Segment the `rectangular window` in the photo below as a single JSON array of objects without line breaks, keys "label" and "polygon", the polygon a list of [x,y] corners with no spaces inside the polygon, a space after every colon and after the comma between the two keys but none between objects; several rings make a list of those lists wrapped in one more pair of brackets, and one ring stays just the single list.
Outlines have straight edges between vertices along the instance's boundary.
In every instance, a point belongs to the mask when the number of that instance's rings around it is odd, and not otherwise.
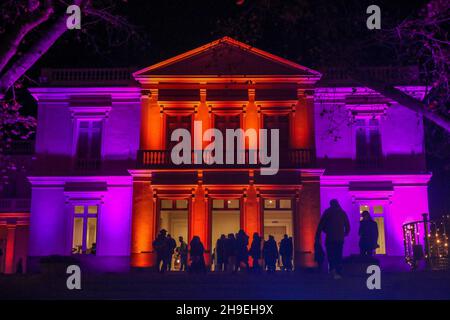
[{"label": "rectangular window", "polygon": [[378,119],[358,119],[356,122],[356,159],[359,165],[359,166],[378,167],[380,163],[382,156],[381,137],[379,123]]},{"label": "rectangular window", "polygon": [[178,141],[171,141],[171,137],[173,132],[177,129],[185,129],[191,132],[192,120],[191,116],[189,115],[180,115],[174,116],[166,115],[166,150],[172,150],[173,147],[178,144]]},{"label": "rectangular window", "polygon": [[75,253],[82,253],[83,247],[83,217],[76,217],[74,218],[73,231],[73,247],[72,252]]},{"label": "rectangular window", "polygon": [[292,203],[291,199],[264,199],[264,208],[267,209],[277,209],[284,210],[291,209],[292,207]]},{"label": "rectangular window", "polygon": [[214,127],[222,132],[222,134],[225,138],[226,134],[226,129],[230,129],[235,130],[241,128],[240,121],[240,115],[214,115]]},{"label": "rectangular window", "polygon": [[264,202],[264,208],[269,209],[277,208],[276,207],[276,200],[270,199],[265,199]]},{"label": "rectangular window", "polygon": [[73,220],[72,253],[75,254],[96,254],[97,236],[98,205],[75,205],[73,212]]},{"label": "rectangular window", "polygon": [[102,120],[83,120],[79,122],[76,154],[77,160],[77,167],[84,169],[97,169],[100,163],[101,157],[101,147],[102,125]]},{"label": "rectangular window", "polygon": [[[289,120],[289,115],[263,115],[263,121],[264,129],[268,129],[268,132],[273,129],[279,129],[279,152],[287,151],[289,148],[290,127]],[[267,147],[269,152],[271,153],[271,139],[268,139],[268,145]]]}]

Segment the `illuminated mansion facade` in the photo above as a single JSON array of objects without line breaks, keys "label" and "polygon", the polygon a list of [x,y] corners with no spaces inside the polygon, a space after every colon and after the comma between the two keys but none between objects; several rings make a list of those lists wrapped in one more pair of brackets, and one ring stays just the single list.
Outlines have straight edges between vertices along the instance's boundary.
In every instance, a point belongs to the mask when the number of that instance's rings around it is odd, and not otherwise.
[{"label": "illuminated mansion facade", "polygon": [[[106,270],[127,270],[131,267],[151,267],[156,262],[152,242],[160,229],[165,228],[175,239],[182,235],[187,241],[197,234],[205,246],[207,263],[211,264],[214,245],[220,235],[245,230],[250,236],[257,231],[266,238],[271,233],[278,242],[285,233],[293,237],[295,266],[301,267],[313,266],[315,231],[322,212],[327,208],[331,199],[337,199],[350,218],[351,230],[343,251],[346,255],[359,253],[358,230],[361,210],[368,210],[379,226],[379,248],[377,254],[393,256],[403,255],[402,223],[418,219],[428,211],[427,185],[431,175],[426,172],[423,125],[421,116],[376,92],[354,82],[341,70],[316,71],[226,37],[138,71],[125,69],[43,69],[40,86],[29,89],[38,104],[38,123],[31,173],[26,175],[31,189],[29,209],[0,213],[0,239],[5,251],[0,272],[13,272],[20,258],[33,271],[43,255],[76,255],[85,266]],[[194,120],[202,124],[200,135],[208,129],[279,129],[279,172],[274,175],[261,175],[261,163],[209,164],[174,164],[170,152],[176,143],[170,139],[175,129],[182,128],[194,132]],[[366,68],[373,76],[388,81],[404,92],[419,99],[424,95],[424,88],[403,68]],[[198,143],[203,149],[208,143],[204,141]]]}]

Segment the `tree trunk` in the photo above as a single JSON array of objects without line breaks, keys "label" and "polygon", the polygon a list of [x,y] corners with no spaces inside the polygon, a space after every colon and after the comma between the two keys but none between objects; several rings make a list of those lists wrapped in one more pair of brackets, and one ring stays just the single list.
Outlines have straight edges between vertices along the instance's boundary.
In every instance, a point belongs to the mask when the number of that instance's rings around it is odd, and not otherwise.
[{"label": "tree trunk", "polygon": [[[0,78],[0,96],[5,94],[10,87],[27,72],[41,56],[45,54],[64,33],[67,29],[66,22],[67,16],[64,14],[57,18],[55,22],[46,29],[34,45],[23,55],[16,61],[11,66]],[[74,0],[72,4],[80,6],[86,0]]]},{"label": "tree trunk", "polygon": [[47,21],[53,12],[53,9],[49,0],[45,1],[45,7],[40,12],[34,12],[28,20],[22,25],[14,26],[11,32],[8,33],[0,47],[0,72],[4,69],[7,64],[15,54],[16,54],[20,44],[25,36],[31,31],[43,23]]},{"label": "tree trunk", "polygon": [[351,77],[363,85],[381,94],[386,97],[391,99],[397,102],[401,105],[421,115],[444,129],[448,132],[450,132],[450,120],[445,118],[437,113],[429,111],[426,105],[420,101],[412,97],[391,85],[369,77],[366,75],[356,71],[350,71]]}]

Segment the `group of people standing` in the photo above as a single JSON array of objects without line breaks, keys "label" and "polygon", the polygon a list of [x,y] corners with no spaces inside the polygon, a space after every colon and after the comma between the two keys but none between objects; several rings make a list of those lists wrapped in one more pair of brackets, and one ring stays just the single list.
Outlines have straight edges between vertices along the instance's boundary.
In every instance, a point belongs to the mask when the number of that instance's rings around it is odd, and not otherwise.
[{"label": "group of people standing", "polygon": [[[264,268],[268,273],[276,271],[277,261],[282,270],[289,271],[293,269],[293,239],[285,234],[278,247],[274,237],[270,235],[266,241],[257,233],[253,233],[253,238],[249,249],[249,236],[242,230],[235,234],[231,233],[226,237],[223,233],[216,242],[213,257],[216,272],[236,272],[240,270],[251,270],[255,272],[261,272]],[[315,259],[320,269],[324,261],[325,253],[322,248],[321,239],[321,234],[326,233],[325,243],[326,253],[329,266],[329,272],[338,280],[342,275],[342,263],[344,240],[350,231],[350,225],[347,215],[334,198],[330,203],[330,207],[326,209],[321,217],[316,233],[315,248]],[[204,258],[205,248],[198,236],[194,236],[188,246],[183,237],[179,236],[179,247],[168,232],[163,229],[159,233],[153,244],[157,259],[156,263],[159,273],[172,270],[172,260],[175,253],[179,259],[180,271],[207,272]],[[378,245],[378,225],[371,217],[368,211],[363,211],[359,231],[360,240],[359,244],[361,256],[372,256]],[[251,268],[249,264],[249,256],[253,262]],[[191,262],[188,269],[188,256]]]},{"label": "group of people standing", "polygon": [[189,271],[196,272],[205,272],[206,270],[204,255],[204,247],[198,236],[193,237],[189,245],[185,242],[182,236],[178,237],[179,242],[179,246],[177,246],[176,242],[166,230],[162,228],[157,237],[153,242],[153,247],[156,253],[156,264],[158,272],[162,273],[172,270],[172,263],[175,252],[179,261],[179,271],[188,271],[188,255],[190,256],[191,262],[189,269]]},{"label": "group of people standing", "polygon": [[[322,232],[326,234],[325,243],[326,253],[329,266],[329,271],[335,279],[340,279],[342,275],[343,246],[345,237],[349,235],[350,231],[350,224],[347,215],[336,199],[330,200],[330,207],[326,209],[321,217],[316,233],[314,250],[315,254],[315,258],[320,270],[324,260],[324,254],[321,243],[321,236]],[[378,247],[378,228],[377,224],[371,217],[368,211],[361,212],[361,219],[359,231],[360,241],[359,240],[360,255],[365,257],[373,255],[374,251]]]},{"label": "group of people standing", "polygon": [[[235,234],[231,233],[226,237],[223,233],[217,241],[213,256],[215,271],[220,272],[236,272],[242,270],[260,272],[264,269],[270,272],[275,272],[277,261],[282,270],[291,271],[293,268],[292,257],[293,259],[293,246],[292,237],[284,236],[280,243],[279,249],[274,237],[271,234],[266,242],[258,233],[254,233],[250,248],[248,250],[249,240],[249,236],[242,230]],[[203,244],[198,236],[194,236],[188,246],[181,235],[178,239],[180,244],[177,246],[175,239],[163,228],[153,242],[153,247],[156,253],[156,264],[158,272],[162,273],[172,270],[172,262],[175,253],[179,264],[179,271],[202,272],[206,272],[206,267],[204,257],[205,248]],[[251,257],[253,262],[250,268],[249,257]],[[190,265],[188,269],[188,256],[190,259]]]},{"label": "group of people standing", "polygon": [[[279,249],[274,237],[271,234],[266,242],[258,233],[254,233],[250,248],[248,250],[249,241],[249,237],[242,229],[236,235],[231,233],[226,236],[224,234],[217,240],[213,256],[215,271],[220,272],[236,272],[242,270],[251,270],[259,273],[263,268],[270,272],[275,271],[277,262],[281,255],[282,261],[282,265],[281,269],[288,271],[292,270],[293,247],[292,238],[285,235],[281,241]],[[249,257],[251,257],[253,262],[251,268],[249,262]]]}]

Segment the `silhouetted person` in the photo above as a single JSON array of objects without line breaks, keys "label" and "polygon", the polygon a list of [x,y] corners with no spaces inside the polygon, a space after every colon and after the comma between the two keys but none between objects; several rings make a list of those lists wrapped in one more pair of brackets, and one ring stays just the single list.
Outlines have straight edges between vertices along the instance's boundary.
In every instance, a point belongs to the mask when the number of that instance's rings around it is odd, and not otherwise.
[{"label": "silhouetted person", "polygon": [[216,266],[215,270],[219,272],[221,272],[226,269],[225,250],[225,246],[226,238],[224,234],[222,234],[218,240],[216,242],[215,252],[216,258]]},{"label": "silhouetted person", "polygon": [[269,234],[269,239],[264,243],[263,252],[266,268],[269,273],[275,272],[276,268],[276,263],[279,258],[279,255],[277,245],[275,240],[273,236]]},{"label": "silhouetted person", "polygon": [[91,254],[95,255],[96,253],[96,243],[92,243],[91,252]]},{"label": "silhouetted person", "polygon": [[169,255],[167,259],[167,270],[170,271],[171,271],[172,265],[173,255],[175,252],[176,247],[176,243],[175,239],[172,238],[170,234],[167,234],[168,251],[169,249],[168,255]]},{"label": "silhouetted person", "polygon": [[323,265],[325,258],[325,254],[322,247],[320,239],[316,238],[314,245],[314,260],[316,261],[317,265],[317,270],[320,271],[322,270]]},{"label": "silhouetted person", "polygon": [[253,239],[251,245],[249,253],[253,260],[253,265],[252,267],[254,272],[260,272],[261,270],[260,260],[262,257],[262,239],[256,231],[253,235]]},{"label": "silhouetted person", "polygon": [[290,271],[292,270],[292,266],[293,248],[292,238],[289,238],[287,234],[285,234],[283,239],[281,240],[279,254],[281,255],[283,267],[282,268],[283,270]]},{"label": "silhouetted person", "polygon": [[225,242],[225,256],[227,257],[226,266],[227,271],[235,272],[236,262],[237,250],[235,237],[233,233],[229,233],[227,238]]},{"label": "silhouetted person", "polygon": [[153,242],[153,247],[156,252],[157,262],[157,264],[156,264],[158,272],[163,273],[167,270],[168,257],[169,253],[169,248],[166,235],[167,231],[165,229],[161,229],[157,237]]},{"label": "silhouetted person", "polygon": [[178,248],[176,250],[179,255],[180,259],[180,271],[186,271],[187,269],[188,250],[188,246],[186,242],[184,241],[183,237],[180,236],[179,239],[180,244]]},{"label": "silhouetted person", "polygon": [[340,206],[338,200],[334,199],[330,201],[330,207],[325,210],[320,220],[316,234],[316,241],[320,241],[320,236],[323,231],[326,235],[326,239],[325,243],[330,273],[337,279],[341,278],[342,272],[342,261],[344,238],[350,233],[350,226],[348,218],[346,214]]},{"label": "silhouetted person", "polygon": [[369,211],[362,211],[362,219],[360,223],[359,232],[360,239],[359,243],[360,251],[361,256],[372,256],[374,251],[378,246],[378,228],[377,224],[371,217]]},{"label": "silhouetted person", "polygon": [[190,244],[190,254],[191,264],[190,271],[198,273],[207,271],[206,270],[205,266],[204,253],[204,247],[198,236],[194,236],[191,241]]},{"label": "silhouetted person", "polygon": [[22,258],[20,258],[17,263],[16,268],[16,273],[19,274],[23,274],[23,262]]},{"label": "silhouetted person", "polygon": [[236,270],[242,269],[242,265],[243,266],[248,270],[248,250],[249,238],[247,234],[242,229],[237,233],[236,237],[237,257],[236,266]]}]

